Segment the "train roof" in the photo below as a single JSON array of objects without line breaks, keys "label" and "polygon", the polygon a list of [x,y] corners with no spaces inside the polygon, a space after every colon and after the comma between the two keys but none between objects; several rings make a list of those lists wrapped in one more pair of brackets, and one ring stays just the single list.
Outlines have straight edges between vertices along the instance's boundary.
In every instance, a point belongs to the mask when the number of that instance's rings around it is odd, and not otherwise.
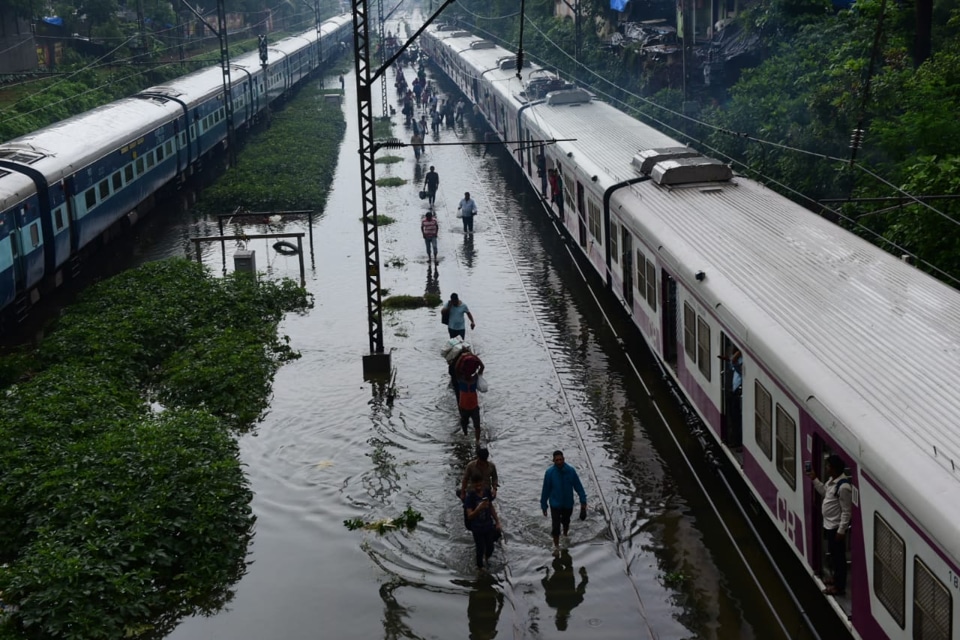
[{"label": "train roof", "polygon": [[[610,208],[643,212],[625,219],[635,233],[647,239],[661,259],[740,340],[745,349],[786,384],[809,413],[848,450],[854,453],[872,478],[896,496],[902,507],[918,516],[954,558],[960,558],[960,501],[956,501],[960,470],[960,292],[760,184],[738,176],[734,180],[667,187],[650,180],[614,191]],[[684,145],[605,104],[595,100],[574,106],[533,103],[524,111],[525,120],[548,137],[577,139],[557,145],[577,165],[580,179],[595,182],[600,189],[640,176],[631,163],[637,152]],[[488,64],[506,51],[487,49],[462,54],[471,66]],[[702,282],[694,278],[697,270],[705,273]]]},{"label": "train roof", "polygon": [[19,162],[30,165],[43,173],[49,182],[55,182],[87,163],[119,148],[133,137],[153,130],[159,121],[175,119],[182,112],[180,106],[172,102],[134,98],[122,99],[69,118],[0,145],[0,156],[16,150],[19,154]]},{"label": "train roof", "polygon": [[[23,174],[17,172],[13,172],[0,167],[0,212],[6,211],[10,208],[20,203],[31,194],[35,192],[35,187],[32,179]],[[8,230],[0,229],[0,234],[5,236]],[[0,159],[5,159],[2,154],[3,149],[0,149]]]}]

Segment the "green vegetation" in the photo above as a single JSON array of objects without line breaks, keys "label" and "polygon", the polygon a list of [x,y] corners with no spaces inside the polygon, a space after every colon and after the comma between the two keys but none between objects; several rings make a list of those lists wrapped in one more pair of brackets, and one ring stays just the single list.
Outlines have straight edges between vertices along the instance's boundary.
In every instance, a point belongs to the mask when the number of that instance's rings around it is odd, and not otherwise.
[{"label": "green vegetation", "polygon": [[344,526],[351,530],[363,529],[375,531],[381,536],[390,531],[405,528],[409,531],[415,530],[417,524],[424,519],[422,514],[409,506],[397,517],[392,519],[388,518],[377,521],[367,522],[359,518],[344,520]]},{"label": "green vegetation", "polygon": [[386,164],[391,164],[400,162],[404,159],[399,156],[389,155],[380,157],[379,157],[374,160],[375,163]]},{"label": "green vegetation", "polygon": [[[822,199],[848,200],[843,205],[831,203],[827,216],[898,256],[907,251],[960,279],[960,234],[953,220],[960,219],[960,199],[927,200],[936,212],[898,192],[898,188],[916,196],[950,196],[959,192],[960,122],[956,116],[960,94],[960,10],[956,2],[893,3],[880,0],[858,0],[852,10],[836,11],[828,0],[777,0],[747,3],[735,19],[730,36],[757,40],[750,53],[725,66],[728,86],[688,83],[685,88],[675,66],[656,63],[630,46],[615,54],[601,47],[601,34],[584,28],[579,67],[571,56],[576,38],[573,20],[553,18],[553,2],[534,0],[526,4],[526,19],[538,27],[525,30],[523,43],[529,54],[578,82],[594,87],[603,98],[712,156],[741,163],[736,168],[820,213]],[[515,12],[513,0],[463,0],[449,9],[468,27],[475,22],[505,43],[518,42],[519,20],[478,20],[474,17],[504,16]],[[609,24],[606,0],[586,0],[579,4],[582,24]],[[850,134],[859,127],[865,132],[855,165],[851,166]],[[689,106],[699,107],[698,122],[685,119],[679,113]],[[753,66],[742,71],[738,65],[747,58]],[[917,265],[943,278],[927,263]]]},{"label": "green vegetation", "polygon": [[408,181],[404,179],[397,177],[386,177],[384,178],[379,178],[375,181],[377,186],[386,187],[394,187],[401,186],[407,183]]},{"label": "green vegetation", "polygon": [[373,135],[375,140],[384,140],[392,138],[393,124],[391,120],[375,119],[373,123]]},{"label": "green vegetation", "polygon": [[411,309],[428,307],[433,308],[440,305],[442,301],[439,295],[435,294],[426,294],[421,296],[401,295],[391,296],[383,299],[382,303],[385,308],[392,309]]},{"label": "green vegetation", "polygon": [[182,616],[211,613],[231,599],[230,587],[243,575],[254,522],[250,507],[251,492],[244,476],[235,437],[257,423],[268,405],[272,379],[279,366],[298,355],[276,330],[286,312],[306,310],[312,303],[307,293],[290,281],[262,282],[243,276],[214,279],[202,266],[182,260],[166,260],[124,273],[91,288],[61,317],[54,333],[32,354],[21,354],[4,370],[17,377],[0,400],[0,588],[5,604],[17,607],[0,626],[0,639],[64,638],[99,639],[166,635]]},{"label": "green vegetation", "polygon": [[204,191],[196,208],[199,213],[222,213],[234,210],[238,206],[252,211],[323,209],[327,199],[327,190],[336,167],[339,147],[346,127],[341,107],[325,105],[318,80],[314,81],[302,89],[296,98],[289,103],[284,110],[273,114],[270,127],[253,135],[240,156],[237,165],[233,167],[214,185]]},{"label": "green vegetation", "polygon": [[[123,59],[124,51],[117,51],[117,64],[94,65],[68,49],[65,61],[57,70],[65,73],[65,77],[42,79],[7,89],[0,87],[0,142],[21,136],[69,117],[75,115],[218,62],[219,51],[200,54],[182,66],[179,61],[141,67],[131,66]],[[256,38],[230,42],[231,55],[235,55],[258,48]]]}]

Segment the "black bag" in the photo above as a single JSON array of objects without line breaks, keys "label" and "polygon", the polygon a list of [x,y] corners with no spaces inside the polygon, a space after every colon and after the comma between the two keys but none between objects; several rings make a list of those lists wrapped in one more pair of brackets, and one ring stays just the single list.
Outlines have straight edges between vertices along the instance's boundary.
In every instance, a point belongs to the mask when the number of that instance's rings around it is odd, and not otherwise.
[{"label": "black bag", "polygon": [[428,192],[422,189],[419,193],[419,198],[422,200],[427,199],[428,195]]},{"label": "black bag", "polygon": [[443,325],[448,325],[449,322],[450,312],[449,308],[445,306],[441,309],[441,313],[440,320]]}]

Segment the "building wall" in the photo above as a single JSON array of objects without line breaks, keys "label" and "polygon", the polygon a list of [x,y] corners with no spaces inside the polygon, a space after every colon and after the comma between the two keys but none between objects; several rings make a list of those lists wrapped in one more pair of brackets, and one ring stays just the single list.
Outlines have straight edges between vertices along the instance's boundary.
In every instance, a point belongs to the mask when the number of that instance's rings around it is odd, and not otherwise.
[{"label": "building wall", "polygon": [[35,41],[28,21],[17,17],[8,9],[0,8],[0,49],[3,53],[0,57],[0,73],[18,73],[36,70],[38,66],[38,60]]}]

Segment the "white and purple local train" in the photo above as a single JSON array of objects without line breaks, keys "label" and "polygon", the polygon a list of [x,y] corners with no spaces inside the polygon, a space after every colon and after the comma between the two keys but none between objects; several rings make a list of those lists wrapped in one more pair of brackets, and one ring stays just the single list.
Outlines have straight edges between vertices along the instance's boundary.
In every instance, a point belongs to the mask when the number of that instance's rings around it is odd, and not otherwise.
[{"label": "white and purple local train", "polygon": [[[121,220],[132,220],[152,206],[154,194],[165,185],[177,184],[196,171],[203,159],[215,149],[222,149],[228,134],[221,67],[213,66],[100,107],[0,145],[0,314],[15,305],[25,309],[38,299],[42,285],[60,285],[66,265]],[[231,94],[236,129],[254,123],[266,108],[321,65],[341,52],[343,41],[353,41],[352,17],[344,15],[325,21],[320,28],[269,45],[266,77],[257,51],[242,55],[231,62]]]},{"label": "white and purple local train", "polygon": [[[545,205],[633,319],[636,326],[707,425],[724,452],[814,580],[826,566],[819,497],[803,472],[806,460],[822,478],[825,456],[836,453],[846,460],[853,487],[852,528],[848,535],[850,565],[848,598],[830,600],[856,637],[926,640],[957,638],[960,560],[960,293],[757,183],[733,174],[727,166],[700,154],[581,90],[561,83],[533,65],[518,80],[514,54],[467,32],[437,25],[421,35],[421,46],[464,92],[503,141],[519,141],[512,154],[535,189],[547,194],[547,176],[538,177],[537,154],[543,152],[546,168],[560,170],[563,196]],[[742,401],[735,393],[723,359],[738,348],[743,354]],[[544,146],[535,141],[573,139]]]}]

